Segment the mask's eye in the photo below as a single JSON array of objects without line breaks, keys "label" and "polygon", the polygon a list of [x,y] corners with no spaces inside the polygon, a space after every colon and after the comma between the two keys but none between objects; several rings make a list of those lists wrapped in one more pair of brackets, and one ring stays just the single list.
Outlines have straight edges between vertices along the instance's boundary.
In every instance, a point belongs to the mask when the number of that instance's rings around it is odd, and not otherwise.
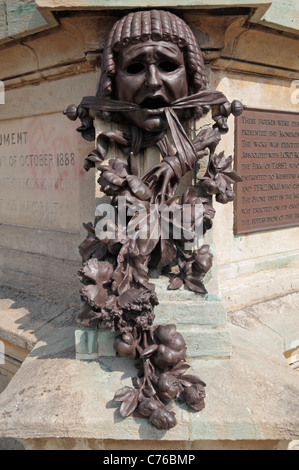
[{"label": "mask's eye", "polygon": [[180,66],[176,63],[171,61],[163,61],[158,64],[159,69],[163,71],[164,72],[172,72],[178,69],[179,67]]},{"label": "mask's eye", "polygon": [[137,62],[136,63],[132,63],[132,64],[128,66],[127,71],[129,74],[133,75],[141,73],[145,70],[145,65],[143,63]]}]

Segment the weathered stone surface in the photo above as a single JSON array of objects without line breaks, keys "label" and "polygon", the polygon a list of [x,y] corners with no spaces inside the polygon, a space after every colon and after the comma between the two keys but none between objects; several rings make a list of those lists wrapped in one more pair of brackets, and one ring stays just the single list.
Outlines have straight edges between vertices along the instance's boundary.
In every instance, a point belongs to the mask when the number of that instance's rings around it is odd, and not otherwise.
[{"label": "weathered stone surface", "polygon": [[[160,304],[155,307],[155,324],[175,324],[187,342],[187,357],[229,357],[231,353],[231,334],[226,328],[226,310],[219,290],[217,270],[217,259],[204,280],[208,293],[203,295],[191,291],[183,286],[177,290],[168,290],[169,278],[162,274],[157,269],[149,272],[150,279],[156,286],[155,290]],[[96,355],[97,346],[93,339],[96,329],[80,329],[77,333],[76,350],[77,358],[84,360],[92,358]],[[113,342],[116,335],[98,328],[98,356],[110,357],[115,355],[113,348]],[[215,251],[213,240],[213,231],[211,230],[204,236],[204,243],[211,243],[211,252]],[[89,345],[94,343],[94,349],[90,352]]]},{"label": "weathered stone surface", "polygon": [[[1,119],[9,121],[9,128],[5,124],[0,128],[10,135],[10,145],[2,146],[1,159],[2,194],[1,199],[2,209],[0,253],[1,263],[0,283],[68,305],[78,305],[80,284],[77,280],[77,272],[81,264],[78,246],[85,238],[86,232],[82,226],[82,222],[88,222],[94,220],[94,175],[82,170],[84,158],[93,147],[93,144],[85,142],[78,133],[69,132],[65,129],[56,140],[52,138],[57,130],[68,126],[66,118],[62,114],[63,109],[69,104],[69,100],[77,103],[77,98],[85,87],[86,94],[92,94],[95,86],[95,78],[93,74],[86,74],[83,87],[81,77],[72,77],[66,80],[46,82],[39,86],[7,91],[6,96],[7,105],[2,108]],[[12,144],[12,133],[18,132],[23,124],[27,124],[34,121],[38,128],[44,123],[44,131],[35,129],[32,133],[35,150],[24,143],[23,146]],[[48,208],[51,200],[58,207],[57,195],[64,206],[69,199],[69,208],[61,218],[56,216],[44,224],[46,212],[40,218],[35,209],[42,200]],[[66,165],[57,165],[57,155],[66,151],[76,146],[77,152],[74,163],[75,173],[68,166],[70,188],[62,188],[66,178]],[[50,145],[52,156],[56,158],[55,167],[30,165],[22,167],[21,163],[26,161],[30,163],[30,154],[48,153]],[[43,179],[52,185],[50,193],[35,184]],[[11,206],[13,199],[20,210],[22,205],[28,205],[17,216]],[[23,120],[17,117],[29,115],[35,117]],[[10,166],[9,160],[18,162],[18,166]],[[26,93],[26,106],[20,106]],[[39,116],[42,110],[52,116]],[[62,228],[66,218],[70,222]],[[26,183],[33,183],[30,189]],[[4,187],[10,184],[10,190]],[[4,156],[7,160],[4,165]]]},{"label": "weathered stone surface", "polygon": [[[236,95],[245,104],[259,107],[261,102],[268,108],[286,109],[296,111],[296,105],[291,103],[291,93],[295,90],[290,88],[291,68],[295,69],[293,78],[297,78],[295,55],[297,50],[297,41],[290,37],[281,37],[265,31],[254,31],[254,37],[250,35],[251,55],[259,58],[259,63],[247,61],[247,42],[243,41],[243,36],[252,33],[242,26],[245,18],[238,18],[228,28],[224,38],[223,33],[226,23],[209,16],[201,38],[204,45],[213,45],[221,47],[224,40],[225,48],[221,58],[212,63],[211,81],[219,90],[224,92],[229,99],[234,99]],[[279,253],[279,260],[292,258],[292,267],[298,266],[297,229],[274,230],[266,233],[234,237],[232,229],[233,223],[233,208],[215,203],[217,214],[214,223],[220,278],[224,280],[222,284],[225,298],[230,298],[229,308],[236,307],[244,297],[246,276],[239,284],[240,289],[235,288],[235,280],[241,273],[245,275],[260,271],[260,275],[247,291],[246,303],[262,298],[262,294],[277,295],[277,285],[282,287],[280,293],[290,292],[290,286],[296,284],[295,270],[292,280],[281,279],[277,284],[271,280],[269,284],[270,289],[258,289],[260,281],[266,285],[264,271],[273,268],[272,260],[276,259],[276,254]],[[57,82],[48,80],[36,86],[6,90],[6,101],[9,105],[2,108],[4,119],[40,114],[41,109],[53,112],[63,109],[66,95],[70,101],[78,102],[78,96],[93,94],[96,84],[96,74],[84,74],[84,86],[82,77],[78,76]],[[21,86],[25,79],[38,81],[57,77],[60,68],[70,67],[62,64],[63,58],[59,51],[59,44],[53,31],[50,35],[30,40],[30,47],[17,44],[0,52],[1,63],[5,64],[4,73],[15,77],[11,86]],[[73,45],[64,51],[66,60],[77,60],[88,47],[95,51],[98,34],[100,47],[104,39],[103,23],[94,19],[89,13],[84,20],[77,16],[62,19],[62,29],[68,38],[73,34]],[[277,54],[271,54],[274,39],[278,50],[288,50],[284,69],[277,60]],[[233,131],[219,143],[228,155],[233,153]],[[205,17],[186,12],[186,15],[198,31],[205,23]],[[272,77],[281,73],[285,74],[286,80],[275,81],[271,78],[262,77],[258,81],[250,79],[250,73],[266,73],[268,77]],[[93,197],[90,183],[84,185],[88,196],[80,199],[90,214],[92,205],[88,203]],[[41,63],[46,69],[41,72],[33,72],[39,67],[39,52],[41,56]],[[237,73],[227,70],[228,66],[234,70],[242,69],[242,80]],[[214,22],[222,26],[212,36]],[[50,68],[57,60],[61,66],[54,70]],[[26,107],[20,105],[26,92]],[[235,123],[230,119],[229,123],[231,132]],[[47,43],[52,54],[47,55]],[[88,152],[82,149],[82,159]],[[59,30],[59,39],[63,33]],[[232,56],[229,63],[226,58]],[[5,245],[8,240],[5,233]],[[108,15],[109,23],[113,20]],[[17,238],[20,239],[22,228]],[[83,177],[91,177],[91,173]],[[149,159],[146,165],[152,163]],[[80,213],[80,220],[84,219]],[[258,66],[264,68],[254,69]]]},{"label": "weathered stone surface", "polygon": [[14,439],[9,439],[9,438],[7,439],[0,439],[0,450],[24,450],[24,447],[21,442],[18,441]]},{"label": "weathered stone surface", "polygon": [[288,31],[292,33],[298,33],[299,27],[299,3],[295,0],[273,0],[271,7],[267,10],[261,19],[261,23],[265,25],[273,28],[277,28],[281,30]]},{"label": "weathered stone surface", "polygon": [[[172,442],[180,442],[179,432],[191,439],[215,439],[215,434],[222,439],[273,439],[294,439],[298,420],[294,404],[298,386],[282,353],[298,340],[298,298],[294,295],[265,304],[251,305],[266,298],[292,292],[298,289],[298,228],[293,228],[239,237],[233,235],[233,207],[214,204],[217,211],[214,227],[221,285],[226,305],[235,312],[229,312],[233,337],[233,359],[214,361],[195,361],[192,365],[203,379],[205,374],[211,390],[204,413],[182,416],[183,425]],[[56,331],[57,322],[67,313],[62,325],[72,320],[78,313],[67,308],[79,301],[76,273],[80,263],[76,245],[82,240],[76,227],[73,233],[30,227],[7,226],[1,226],[1,282],[65,304],[65,310],[46,302],[38,314],[25,307],[22,312],[3,305],[1,314],[7,323],[2,333],[18,344],[32,348],[46,332],[61,335],[61,342],[56,343],[51,336],[34,350],[7,390],[4,410],[13,411],[13,420],[4,422],[4,432],[18,431],[14,418],[21,416],[21,436],[54,436],[56,420],[61,437],[65,436],[66,423],[70,423],[71,435],[77,440],[83,414],[82,439],[98,439],[106,422],[118,421],[107,428],[106,439],[155,439],[162,436],[150,435],[143,421],[131,419],[123,422],[114,409],[98,409],[103,418],[99,424],[95,404],[111,400],[112,387],[119,388],[125,365],[116,359],[106,358],[102,365],[109,369],[100,373],[98,364],[79,365],[74,359],[74,345],[71,346],[72,358],[65,359],[66,342],[73,341],[73,325],[69,332]],[[45,36],[31,37],[29,42],[0,49],[1,78],[14,77],[7,81],[6,106],[1,107],[1,119],[6,120],[62,111],[66,104],[78,102],[83,95],[94,94],[97,73],[77,75],[87,70],[84,59],[86,51],[101,49],[112,20],[109,16],[105,25],[88,14],[81,23],[80,15],[62,19],[60,28]],[[217,54],[212,58],[210,75],[212,83],[230,99],[238,98],[246,105],[297,111],[296,105],[291,102],[291,80],[298,78],[297,41],[291,37],[243,26],[244,18],[237,18],[224,35],[226,20],[208,17],[196,15],[191,10],[186,15],[197,30],[196,34],[205,48],[217,47]],[[165,321],[173,321],[172,305],[177,303],[182,326],[189,321],[195,322],[198,313],[201,323],[193,333],[201,343],[204,334],[210,348],[214,337],[222,345],[228,345],[228,336],[222,337],[223,309],[217,309],[218,297],[206,296],[205,301],[213,311],[198,310],[186,290],[172,294],[161,287],[165,296],[157,310],[158,317],[165,315]],[[76,209],[76,221],[93,220],[94,176],[90,173],[82,175],[81,204]],[[47,386],[48,377],[58,387],[64,379],[70,387],[70,402],[56,389]],[[229,124],[231,132],[221,143],[227,155],[233,154],[233,122],[231,118]],[[41,385],[31,389],[31,381],[36,369]],[[90,397],[79,380],[91,380]],[[32,420],[36,402],[38,411],[36,432]],[[7,26],[5,17],[0,23],[0,38]],[[151,164],[151,155],[145,155],[144,166]],[[103,377],[107,390],[97,388]],[[126,2],[116,2],[114,8],[124,8]],[[80,146],[81,164],[87,152]],[[112,347],[111,337],[105,332],[108,347]],[[47,414],[47,395],[53,412]],[[192,348],[199,344],[188,338]],[[82,405],[81,400],[90,400],[89,405]],[[59,9],[59,0],[51,2]],[[60,49],[65,38],[69,43]],[[39,4],[46,5],[46,0],[38,0]],[[23,86],[32,82],[39,86]],[[91,2],[76,2],[87,6]],[[110,386],[110,376],[116,381]],[[58,80],[60,74],[68,79]],[[98,350],[105,345],[101,340]],[[270,2],[258,2],[264,6]],[[54,412],[58,405],[58,417]]]},{"label": "weathered stone surface", "polygon": [[77,313],[76,309],[70,308],[66,305],[49,302],[9,288],[2,287],[0,292],[0,309],[1,315],[0,338],[21,348],[27,349],[31,350],[47,331],[57,330],[62,327],[74,325],[74,319]]},{"label": "weathered stone surface", "polygon": [[199,324],[203,328],[213,328],[225,326],[226,320],[226,311],[222,303],[214,301],[201,301],[201,299],[195,299],[192,301],[187,302],[178,299],[178,301],[161,301],[155,309],[156,320],[160,323],[166,324],[175,323],[182,325],[191,324]]},{"label": "weathered stone surface", "polygon": [[[275,35],[275,48],[269,47],[269,42],[272,42],[274,38],[273,30],[271,29],[260,31],[258,38],[252,29],[248,29],[244,24],[245,23],[244,19],[238,19],[226,30],[225,47],[221,54],[227,55],[232,58],[238,57],[239,61],[243,59],[248,62],[265,63],[265,58],[267,55],[267,64],[277,67],[287,67],[292,69],[298,67],[298,62],[296,59],[296,41],[287,37]],[[242,34],[236,33],[240,29],[240,25],[242,28]],[[251,46],[247,47],[249,43]]]},{"label": "weathered stone surface", "polygon": [[39,66],[40,70],[48,67],[65,63],[69,63],[73,61],[77,61],[85,59],[82,36],[78,32],[76,28],[72,26],[72,24],[67,23],[46,40],[42,37],[35,38],[34,35],[32,40],[27,40],[26,45],[32,49],[38,58]]},{"label": "weathered stone surface", "polygon": [[20,2],[16,0],[9,0],[9,2],[6,1],[7,18],[8,28],[8,34],[10,37],[14,37],[25,32],[35,30],[43,27],[47,24],[43,17],[37,10],[34,1],[30,0],[24,0]]},{"label": "weathered stone surface", "polygon": [[[78,262],[74,261],[48,257],[33,253],[26,253],[21,251],[2,249],[0,250],[1,270],[1,285],[14,288],[21,291],[26,292],[30,295],[35,295],[66,305],[78,306],[79,292],[80,286],[77,277],[77,273],[80,261],[78,255]],[[63,276],[63,283],[60,281]]]},{"label": "weathered stone surface", "polygon": [[[231,334],[228,328],[202,328],[195,325],[185,325],[172,321],[177,327],[177,331],[182,334],[187,345],[187,358],[225,358],[230,357],[232,352]],[[77,359],[86,360],[93,359],[98,356],[99,358],[104,357],[114,357],[115,353],[113,346],[114,340],[118,333],[112,333],[109,331],[97,329],[76,330],[76,355]],[[97,345],[94,339],[95,334],[97,337]],[[163,320],[160,324],[166,324]]]},{"label": "weathered stone surface", "polygon": [[68,30],[73,30],[74,34],[79,35],[83,41],[83,50],[91,52],[94,51],[99,51],[103,50],[107,38],[112,27],[116,20],[116,17],[104,12],[97,12],[93,11],[92,13],[79,14],[75,15],[74,14],[70,17],[61,18],[61,24]]},{"label": "weathered stone surface", "polygon": [[297,292],[265,302],[258,303],[235,311],[228,312],[228,320],[235,325],[244,327],[254,331],[260,331],[262,336],[266,339],[269,335],[272,339],[275,335],[277,337],[276,346],[282,353],[299,345],[299,318],[298,314],[299,304],[299,295],[297,290]]},{"label": "weathered stone surface", "polygon": [[281,269],[263,270],[235,277],[222,278],[221,286],[224,304],[228,310],[235,310],[243,306],[249,305],[259,301],[262,302],[277,296],[289,294],[298,290],[299,285],[298,272],[298,267],[287,267]]},{"label": "weathered stone surface", "polygon": [[[10,90],[6,89],[6,105],[1,108],[1,119],[13,119],[37,115],[51,113],[62,112],[70,103],[79,104],[82,95],[86,95],[94,93],[96,86],[96,77],[94,73],[87,73],[82,76],[78,75],[74,75],[66,79],[49,81],[43,80],[36,86],[27,86],[20,88]],[[12,63],[8,62],[8,69],[2,70],[2,76],[8,77],[13,74],[13,70],[17,70],[19,66],[17,62],[19,56],[10,58]],[[9,55],[0,50],[0,56],[1,62],[9,59]],[[26,106],[19,106],[25,93],[26,95]],[[11,64],[12,72],[7,71]],[[24,55],[26,61],[26,49],[24,49]],[[20,50],[18,54],[22,55],[23,50]],[[32,50],[30,56],[32,59],[33,55]]]}]

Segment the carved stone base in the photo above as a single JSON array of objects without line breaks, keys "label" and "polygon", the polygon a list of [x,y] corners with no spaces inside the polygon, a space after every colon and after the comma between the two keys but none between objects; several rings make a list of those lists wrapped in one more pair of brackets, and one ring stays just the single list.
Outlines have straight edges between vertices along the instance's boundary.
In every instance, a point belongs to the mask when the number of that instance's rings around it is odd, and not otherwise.
[{"label": "carved stone base", "polygon": [[[176,415],[178,425],[166,432],[155,428],[144,418],[133,416],[123,419],[119,413],[119,404],[112,401],[115,391],[121,386],[131,386],[131,378],[136,371],[133,361],[129,358],[103,357],[98,361],[75,361],[72,327],[64,327],[53,329],[39,341],[0,397],[0,407],[2,415],[0,426],[0,437],[12,437],[22,441],[26,449],[113,449],[188,450],[216,448],[221,449],[226,445],[230,448],[243,449],[246,439],[250,450],[257,448],[266,449],[272,440],[272,448],[278,447],[280,440],[287,441],[298,439],[299,412],[298,407],[298,379],[283,355],[285,345],[298,329],[298,293],[258,304],[247,309],[234,312],[234,324],[227,323],[232,335],[233,354],[229,360],[190,360],[191,372],[199,375],[207,384],[206,407],[200,412],[190,412],[185,405],[172,401],[168,406]],[[289,322],[285,321],[287,310]]]},{"label": "carved stone base", "polygon": [[[159,324],[171,324],[176,323],[178,332],[182,333],[187,345],[187,357],[194,358],[225,358],[231,356],[231,336],[229,331],[225,325],[225,317],[226,313],[223,304],[221,300],[199,301],[190,300],[186,301],[184,297],[184,292],[176,292],[176,300],[162,301],[156,309],[156,319]],[[111,357],[116,355],[113,349],[114,338],[120,333],[113,334],[108,330],[100,328],[78,328],[75,333],[76,343],[76,357],[80,360],[94,360],[100,357]]]}]

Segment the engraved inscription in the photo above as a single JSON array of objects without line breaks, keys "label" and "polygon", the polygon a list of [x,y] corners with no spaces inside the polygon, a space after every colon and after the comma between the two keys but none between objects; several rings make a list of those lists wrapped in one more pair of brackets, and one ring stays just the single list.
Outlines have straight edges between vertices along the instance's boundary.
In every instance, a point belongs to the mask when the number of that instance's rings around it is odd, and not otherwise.
[{"label": "engraved inscription", "polygon": [[247,108],[236,120],[235,147],[235,168],[243,181],[238,183],[235,187],[236,192],[234,230],[235,234],[239,234],[282,227],[299,225],[299,115],[295,113],[268,111]]},{"label": "engraved inscription", "polygon": [[[78,229],[79,221],[79,169],[77,135],[73,123],[66,123],[63,115],[46,115],[36,117],[19,119],[12,121],[1,122],[0,135],[0,205],[1,223],[15,224],[32,227],[71,231]],[[65,133],[65,125],[71,127]]]}]

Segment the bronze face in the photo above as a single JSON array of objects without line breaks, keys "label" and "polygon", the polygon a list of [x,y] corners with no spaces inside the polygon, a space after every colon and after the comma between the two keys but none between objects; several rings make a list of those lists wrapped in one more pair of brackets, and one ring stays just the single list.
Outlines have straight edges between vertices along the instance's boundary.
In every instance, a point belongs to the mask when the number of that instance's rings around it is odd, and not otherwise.
[{"label": "bronze face", "polygon": [[130,112],[124,112],[122,113],[126,120],[138,127],[151,132],[159,131],[167,128],[167,123],[164,112],[164,108],[168,106],[177,99],[182,98],[188,95],[187,75],[185,66],[183,53],[176,44],[163,41],[158,42],[148,41],[149,42],[129,45],[128,47],[121,49],[117,56],[116,61],[115,87],[117,98],[122,101],[138,104],[142,109]]}]

